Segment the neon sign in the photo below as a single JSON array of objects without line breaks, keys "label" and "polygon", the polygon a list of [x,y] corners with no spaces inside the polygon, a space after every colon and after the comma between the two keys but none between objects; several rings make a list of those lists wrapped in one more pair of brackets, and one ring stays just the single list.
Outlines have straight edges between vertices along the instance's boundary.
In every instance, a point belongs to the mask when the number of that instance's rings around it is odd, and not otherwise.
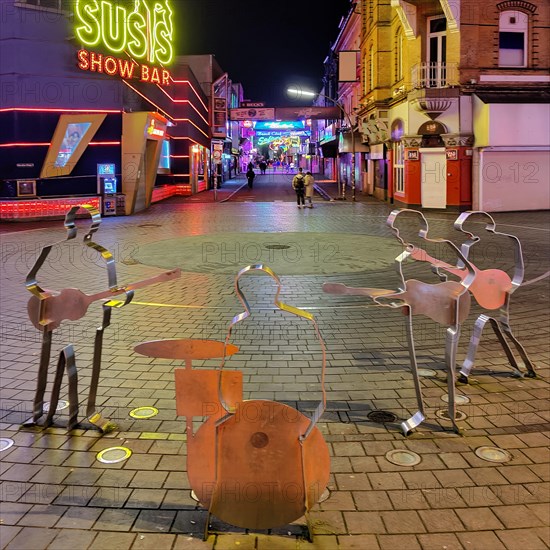
[{"label": "neon sign", "polygon": [[134,0],[134,6],[132,11],[114,2],[107,0],[76,0],[75,7],[76,26],[74,31],[82,44],[91,47],[102,44],[106,49],[114,53],[120,53],[126,50],[134,57],[152,64],[169,64],[173,61],[174,53],[172,42],[174,37],[172,17],[173,13],[168,0]]},{"label": "neon sign", "polygon": [[146,133],[151,136],[163,137],[165,134],[165,130],[155,127],[155,119],[151,119],[150,124],[146,129]]}]

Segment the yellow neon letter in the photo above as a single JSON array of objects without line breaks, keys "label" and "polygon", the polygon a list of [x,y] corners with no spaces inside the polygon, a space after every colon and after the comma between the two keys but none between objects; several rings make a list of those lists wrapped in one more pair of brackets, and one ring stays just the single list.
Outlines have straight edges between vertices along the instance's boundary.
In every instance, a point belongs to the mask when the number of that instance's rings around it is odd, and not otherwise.
[{"label": "yellow neon letter", "polygon": [[107,49],[113,52],[119,52],[123,51],[126,45],[126,36],[127,32],[126,25],[126,21],[127,13],[125,8],[117,5],[115,7],[110,1],[102,0],[101,5],[101,22],[102,40]]},{"label": "yellow neon letter", "polygon": [[88,46],[96,46],[100,41],[100,24],[98,16],[99,8],[97,0],[76,0],[75,7],[75,13],[77,20],[83,24],[76,27],[75,32],[81,42]]}]

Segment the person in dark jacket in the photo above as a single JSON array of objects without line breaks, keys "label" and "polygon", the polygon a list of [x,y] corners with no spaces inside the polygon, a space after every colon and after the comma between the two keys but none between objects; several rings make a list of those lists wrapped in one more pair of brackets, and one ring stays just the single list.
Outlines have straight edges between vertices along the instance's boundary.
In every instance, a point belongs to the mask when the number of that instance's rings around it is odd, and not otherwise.
[{"label": "person in dark jacket", "polygon": [[253,182],[255,177],[255,173],[252,167],[249,167],[247,172],[246,173],[247,180],[248,184],[248,186],[251,190],[253,187]]}]

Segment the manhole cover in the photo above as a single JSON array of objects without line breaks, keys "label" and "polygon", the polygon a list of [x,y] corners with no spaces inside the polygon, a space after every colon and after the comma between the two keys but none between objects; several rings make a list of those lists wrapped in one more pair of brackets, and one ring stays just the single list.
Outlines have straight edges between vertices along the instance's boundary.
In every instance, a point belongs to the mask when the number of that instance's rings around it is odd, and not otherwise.
[{"label": "manhole cover", "polygon": [[393,464],[401,466],[413,466],[418,464],[421,462],[421,458],[418,454],[408,450],[399,449],[395,449],[387,452],[385,456],[388,461]]},{"label": "manhole cover", "polygon": [[157,228],[162,226],[161,224],[149,223],[145,223],[143,224],[139,224],[138,227],[145,228]]},{"label": "manhole cover", "polygon": [[501,463],[507,462],[512,459],[512,455],[507,451],[496,447],[487,446],[478,447],[475,451],[475,454],[480,458],[487,461]]},{"label": "manhole cover", "polygon": [[268,249],[282,250],[283,249],[290,249],[291,247],[290,245],[280,244],[268,244],[270,245],[265,245],[265,248]]},{"label": "manhole cover", "polygon": [[[450,419],[450,416],[447,409],[441,409],[436,411],[435,415],[440,418],[446,419]],[[464,420],[468,417],[467,416],[464,412],[456,410],[455,413],[455,420],[460,420],[458,421]]]},{"label": "manhole cover", "polygon": [[422,368],[417,371],[419,376],[424,377],[436,377],[438,372],[432,369],[425,368]]},{"label": "manhole cover", "polygon": [[96,457],[99,462],[106,463],[117,463],[127,459],[131,456],[132,452],[131,450],[125,447],[112,447],[103,450],[98,453]]},{"label": "manhole cover", "polygon": [[[66,409],[69,407],[69,402],[64,400],[59,400],[57,405],[56,407],[56,411],[58,411]],[[44,402],[43,406],[43,410],[44,412],[48,412],[50,408],[50,402]]]},{"label": "manhole cover", "polygon": [[396,415],[390,412],[381,410],[377,410],[367,413],[367,418],[373,422],[378,423],[390,423],[395,422],[397,418]]},{"label": "manhole cover", "polygon": [[[456,396],[455,394],[455,403],[458,404],[466,404],[470,402],[470,398],[466,396],[461,394],[457,394]],[[448,403],[449,399],[448,394],[444,394],[443,396],[442,394],[441,400],[446,403]]]},{"label": "manhole cover", "polygon": [[4,451],[8,449],[14,445],[14,441],[12,439],[8,438],[0,438],[0,452]]},{"label": "manhole cover", "polygon": [[139,407],[130,411],[129,415],[134,418],[139,419],[145,419],[150,418],[157,415],[159,411],[155,407],[147,406]]}]

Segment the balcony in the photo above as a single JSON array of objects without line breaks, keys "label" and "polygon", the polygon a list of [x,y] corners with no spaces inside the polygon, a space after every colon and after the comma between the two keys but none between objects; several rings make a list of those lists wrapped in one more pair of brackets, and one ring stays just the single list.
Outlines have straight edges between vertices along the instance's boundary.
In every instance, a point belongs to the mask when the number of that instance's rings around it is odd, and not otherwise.
[{"label": "balcony", "polygon": [[458,85],[458,69],[456,63],[429,63],[425,62],[412,66],[411,73],[412,86],[417,89],[430,88],[446,88]]}]

